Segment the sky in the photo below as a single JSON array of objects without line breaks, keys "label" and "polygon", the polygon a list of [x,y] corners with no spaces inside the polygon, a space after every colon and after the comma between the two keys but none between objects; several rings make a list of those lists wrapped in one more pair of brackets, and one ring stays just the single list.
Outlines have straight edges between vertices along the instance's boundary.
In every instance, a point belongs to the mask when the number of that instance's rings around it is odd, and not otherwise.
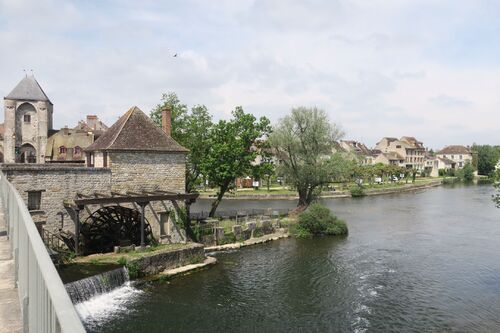
[{"label": "sky", "polygon": [[96,114],[110,126],[134,104],[147,113],[160,101],[162,93],[175,92],[186,105],[205,104],[216,119],[228,118],[235,106],[242,106],[246,112],[268,117],[274,124],[297,106],[316,107],[326,110],[331,121],[342,126],[346,133],[345,138],[360,141],[372,148],[382,137],[414,136],[430,148],[438,149],[451,144],[500,144],[500,0],[369,0],[282,1],[278,0],[150,1],[119,0],[112,1],[0,0],[0,93],[6,96],[25,75],[23,70],[33,73],[54,105],[54,127],[73,126],[87,114]]}]

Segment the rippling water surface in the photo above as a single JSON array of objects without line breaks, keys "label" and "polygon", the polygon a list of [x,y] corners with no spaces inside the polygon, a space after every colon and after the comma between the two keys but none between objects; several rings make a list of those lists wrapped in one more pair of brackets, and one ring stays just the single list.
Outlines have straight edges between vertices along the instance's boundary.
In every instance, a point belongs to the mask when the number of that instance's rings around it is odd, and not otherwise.
[{"label": "rippling water surface", "polygon": [[[348,222],[350,234],[347,238],[318,238],[310,240],[288,239],[231,252],[217,254],[219,263],[210,269],[164,283],[144,288],[128,300],[108,298],[109,308],[119,303],[117,310],[106,316],[106,305],[98,302],[103,311],[92,311],[92,304],[87,304],[85,317],[89,330],[99,332],[341,332],[500,332],[500,209],[496,209],[490,199],[493,189],[487,185],[470,187],[436,188],[418,193],[363,198],[359,200],[337,199],[324,202],[337,214]],[[269,204],[233,202],[224,203],[229,210]],[[292,201],[274,201],[273,206],[283,208],[293,205]],[[197,208],[204,209],[202,201]]]}]

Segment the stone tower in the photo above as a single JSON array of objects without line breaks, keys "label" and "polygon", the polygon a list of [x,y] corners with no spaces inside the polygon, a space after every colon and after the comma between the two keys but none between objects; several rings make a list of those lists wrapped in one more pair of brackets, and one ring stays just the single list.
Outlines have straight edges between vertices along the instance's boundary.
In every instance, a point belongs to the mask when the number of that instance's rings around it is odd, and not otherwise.
[{"label": "stone tower", "polygon": [[12,91],[11,93],[4,97],[4,163],[44,163],[48,134],[52,129],[53,109],[53,105],[32,74],[22,79]]}]

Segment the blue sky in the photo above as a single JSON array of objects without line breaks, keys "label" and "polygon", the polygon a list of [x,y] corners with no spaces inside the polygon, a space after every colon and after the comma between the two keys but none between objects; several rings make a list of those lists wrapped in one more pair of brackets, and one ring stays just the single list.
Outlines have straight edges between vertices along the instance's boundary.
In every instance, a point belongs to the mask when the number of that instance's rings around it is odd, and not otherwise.
[{"label": "blue sky", "polygon": [[55,127],[73,126],[87,114],[97,114],[110,125],[131,106],[136,105],[146,112],[159,102],[162,92],[175,91],[185,104],[206,104],[216,119],[228,117],[235,105],[242,105],[246,111],[276,121],[296,105],[317,106],[326,110],[331,120],[342,125],[348,139],[356,139],[372,146],[383,136],[415,136],[428,146],[436,149],[448,144],[500,143],[500,63],[500,1],[379,0],[363,1],[250,1],[110,1],[0,0],[0,91],[5,97],[23,76],[23,69],[34,69],[36,77],[54,104]]}]

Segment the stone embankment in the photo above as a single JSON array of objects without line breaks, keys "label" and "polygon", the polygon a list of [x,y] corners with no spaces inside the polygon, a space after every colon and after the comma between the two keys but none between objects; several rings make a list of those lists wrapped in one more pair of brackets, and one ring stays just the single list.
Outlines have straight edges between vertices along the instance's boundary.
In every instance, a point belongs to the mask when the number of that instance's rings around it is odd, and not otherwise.
[{"label": "stone embankment", "polygon": [[231,243],[229,244],[211,246],[205,247],[205,251],[208,252],[222,251],[227,250],[238,249],[242,247],[250,246],[258,244],[266,243],[267,242],[289,237],[289,233],[284,230],[281,230],[275,233],[269,234],[259,237],[249,239],[242,242]]}]

